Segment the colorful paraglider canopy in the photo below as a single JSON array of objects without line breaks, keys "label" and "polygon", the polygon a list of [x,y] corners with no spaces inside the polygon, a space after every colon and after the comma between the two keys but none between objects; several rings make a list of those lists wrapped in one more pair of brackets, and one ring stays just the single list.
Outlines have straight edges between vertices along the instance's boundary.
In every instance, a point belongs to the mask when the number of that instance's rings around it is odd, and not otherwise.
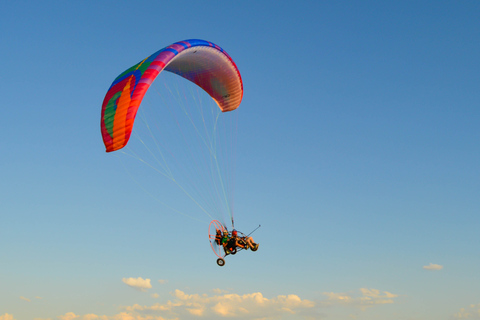
[{"label": "colorful paraglider canopy", "polygon": [[101,130],[103,139],[107,152],[118,150],[126,145],[130,137],[136,115],[143,98],[153,81],[163,70],[171,72],[191,81],[203,89],[212,97],[223,112],[235,110],[240,105],[243,95],[243,86],[240,74],[233,60],[222,48],[208,41],[194,39],[177,42],[160,50],[123,72],[114,80],[105,97],[102,105],[101,120]]}]

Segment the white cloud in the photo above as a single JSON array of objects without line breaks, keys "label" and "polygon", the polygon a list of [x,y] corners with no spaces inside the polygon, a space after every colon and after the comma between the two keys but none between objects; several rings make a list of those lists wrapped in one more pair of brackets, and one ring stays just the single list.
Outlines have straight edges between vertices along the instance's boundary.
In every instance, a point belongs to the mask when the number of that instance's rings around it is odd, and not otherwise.
[{"label": "white cloud", "polygon": [[31,302],[31,300],[25,297],[21,296],[19,298],[25,301],[30,302]]},{"label": "white cloud", "polygon": [[160,297],[161,296],[157,293],[155,293],[151,295],[151,297],[156,299]]},{"label": "white cloud", "polygon": [[152,280],[148,279],[144,279],[140,277],[136,278],[123,278],[122,281],[129,286],[142,291],[146,291],[148,289],[152,288],[152,286],[150,282]]},{"label": "white cloud", "polygon": [[208,319],[215,319],[228,317],[254,319],[281,319],[287,315],[294,315],[301,316],[302,314],[309,313],[314,317],[318,315],[315,308],[316,304],[312,301],[302,299],[296,295],[280,295],[270,299],[263,296],[260,292],[242,295],[236,294],[221,294],[211,296],[207,294],[187,294],[179,289],[172,293],[172,299],[163,304],[159,303],[149,306],[144,306],[136,304],[132,306],[127,306],[123,308],[133,316],[140,315],[157,315],[169,319],[173,318],[186,319],[190,318],[195,319],[201,318]]},{"label": "white cloud", "polygon": [[217,288],[215,289],[214,289],[211,291],[217,294],[224,294],[229,292],[226,290],[221,289]]},{"label": "white cloud", "polygon": [[6,313],[4,315],[0,315],[0,320],[15,320],[13,316],[13,315]]},{"label": "white cloud", "polygon": [[399,296],[391,293],[387,291],[380,292],[379,290],[375,289],[371,289],[361,288],[360,290],[364,296],[370,299],[374,299],[376,302],[385,303],[393,303],[393,301],[391,302],[386,302],[384,301],[389,301],[393,298],[395,298]]},{"label": "white cloud", "polygon": [[88,314],[81,317],[81,320],[93,320],[102,319],[106,319],[109,317],[104,316],[100,316],[93,314]]},{"label": "white cloud", "polygon": [[69,312],[62,316],[59,316],[58,319],[63,320],[70,320],[77,319],[81,316],[76,315],[72,312]]},{"label": "white cloud", "polygon": [[166,284],[168,281],[163,279],[159,279],[161,280],[158,280],[158,283],[162,284]]},{"label": "white cloud", "polygon": [[423,266],[423,269],[428,270],[439,270],[443,269],[443,266],[441,265],[431,263],[427,266]]},{"label": "white cloud", "polygon": [[153,316],[149,316],[133,315],[128,313],[122,312],[116,315],[112,316],[104,316],[106,315],[101,316],[93,314],[89,314],[81,316],[79,315],[75,315],[72,311],[62,316],[59,316],[58,319],[63,320],[73,320],[71,319],[78,320],[168,320],[161,317]]},{"label": "white cloud", "polygon": [[454,319],[470,319],[474,320],[476,319],[480,319],[480,303],[478,304],[473,304],[471,305],[467,308],[461,308],[459,312],[453,315]]},{"label": "white cloud", "polygon": [[364,310],[368,307],[371,307],[375,305],[386,304],[393,304],[394,300],[393,299],[398,297],[398,295],[391,293],[387,291],[382,291],[375,289],[360,288],[359,293],[344,293],[324,292],[323,294],[327,296],[327,300],[322,303],[325,305],[345,305],[354,307],[358,307]]}]

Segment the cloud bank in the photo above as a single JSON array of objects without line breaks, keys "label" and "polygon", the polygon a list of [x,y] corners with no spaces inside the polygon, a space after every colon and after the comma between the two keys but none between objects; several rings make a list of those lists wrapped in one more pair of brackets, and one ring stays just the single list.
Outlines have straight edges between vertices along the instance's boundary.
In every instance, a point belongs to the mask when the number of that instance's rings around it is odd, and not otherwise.
[{"label": "cloud bank", "polygon": [[[78,315],[73,312],[69,312],[51,319],[35,319],[39,320],[176,320],[195,320],[242,319],[249,319],[264,320],[319,319],[327,318],[326,312],[330,313],[336,308],[355,308],[364,311],[377,305],[393,304],[398,295],[389,292],[372,289],[362,288],[352,292],[344,293],[324,292],[325,299],[315,301],[304,299],[294,294],[280,295],[269,298],[258,292],[243,294],[236,294],[220,289],[212,289],[210,293],[198,294],[190,294],[178,289],[170,293],[170,298],[151,305],[134,304],[121,307],[116,315],[104,315],[90,314]],[[130,286],[140,290],[151,288],[150,279],[134,278],[124,278],[123,282]],[[7,314],[0,316],[0,320],[15,320],[12,315]],[[159,294],[154,294],[153,298],[160,298]]]},{"label": "cloud bank", "polygon": [[266,298],[260,292],[242,295],[236,294],[226,294],[209,296],[208,294],[187,294],[180,290],[176,290],[170,295],[174,298],[163,304],[158,303],[151,306],[144,306],[137,304],[123,308],[129,313],[137,316],[154,314],[166,319],[173,318],[186,319],[199,317],[208,319],[229,318],[237,318],[252,319],[256,318],[269,319],[281,319],[283,314],[302,314],[306,311],[311,311],[315,306],[315,302],[308,300],[303,300],[296,295],[280,295],[271,299]]}]

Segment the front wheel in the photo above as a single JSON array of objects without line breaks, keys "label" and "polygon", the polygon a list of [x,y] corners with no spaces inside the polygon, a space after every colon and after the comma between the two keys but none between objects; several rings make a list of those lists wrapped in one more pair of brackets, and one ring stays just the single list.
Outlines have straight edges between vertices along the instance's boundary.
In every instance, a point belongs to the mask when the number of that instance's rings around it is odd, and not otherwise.
[{"label": "front wheel", "polygon": [[217,261],[217,265],[222,266],[226,265],[225,264],[225,260],[222,258],[218,258]]}]

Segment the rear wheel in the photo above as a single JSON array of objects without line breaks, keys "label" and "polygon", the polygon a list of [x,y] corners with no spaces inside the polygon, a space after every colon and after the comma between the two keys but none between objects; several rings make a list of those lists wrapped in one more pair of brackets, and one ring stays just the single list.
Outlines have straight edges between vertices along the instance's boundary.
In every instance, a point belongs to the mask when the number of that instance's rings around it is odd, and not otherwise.
[{"label": "rear wheel", "polygon": [[217,261],[217,265],[222,266],[226,265],[225,264],[225,260],[222,258],[218,258]]}]

